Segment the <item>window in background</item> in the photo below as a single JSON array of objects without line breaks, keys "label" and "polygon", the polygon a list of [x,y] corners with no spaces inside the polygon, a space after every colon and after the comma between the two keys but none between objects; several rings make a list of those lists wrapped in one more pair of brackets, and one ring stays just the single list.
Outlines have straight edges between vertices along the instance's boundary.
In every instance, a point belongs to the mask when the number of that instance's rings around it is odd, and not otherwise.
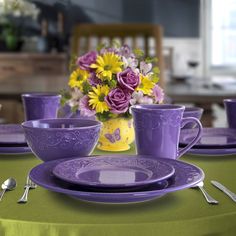
[{"label": "window in background", "polygon": [[236,0],[212,0],[210,10],[210,33],[209,37],[210,41],[208,45],[210,46],[210,59],[210,66],[213,70],[215,68],[229,69],[236,66]]}]

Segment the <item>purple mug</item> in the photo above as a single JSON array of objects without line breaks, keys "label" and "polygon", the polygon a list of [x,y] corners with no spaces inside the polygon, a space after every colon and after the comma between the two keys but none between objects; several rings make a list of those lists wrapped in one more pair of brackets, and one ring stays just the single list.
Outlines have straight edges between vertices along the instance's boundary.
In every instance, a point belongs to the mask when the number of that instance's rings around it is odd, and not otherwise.
[{"label": "purple mug", "polygon": [[228,125],[229,128],[236,128],[236,99],[225,99],[223,100],[224,102],[224,106],[226,110],[226,113]]},{"label": "purple mug", "polygon": [[[153,155],[164,158],[177,159],[189,150],[199,139],[201,135],[202,130],[202,126],[199,120],[193,117],[183,118],[184,108],[186,107],[177,105],[158,105],[154,104],[150,105],[143,104],[141,105],[135,105],[131,107],[131,111],[133,116],[134,123],[135,133],[136,150],[138,155]],[[180,129],[190,122],[195,122],[197,126],[198,131],[196,137],[185,147],[180,149],[178,148],[179,142]]]},{"label": "purple mug", "polygon": [[44,93],[29,93],[25,94],[22,94],[22,98],[25,116],[25,120],[30,120],[57,118],[57,113],[60,103],[61,95],[56,94]]}]

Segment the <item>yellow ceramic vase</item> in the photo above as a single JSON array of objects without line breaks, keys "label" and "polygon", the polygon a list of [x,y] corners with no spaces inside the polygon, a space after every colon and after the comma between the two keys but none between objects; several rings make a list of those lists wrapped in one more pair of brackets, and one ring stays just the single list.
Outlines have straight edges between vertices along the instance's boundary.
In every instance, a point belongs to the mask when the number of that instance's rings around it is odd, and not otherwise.
[{"label": "yellow ceramic vase", "polygon": [[132,119],[120,118],[113,118],[115,119],[110,119],[107,121],[103,122],[103,124],[100,135],[97,147],[98,149],[106,151],[111,151],[115,152],[124,151],[130,149],[130,145],[134,140],[135,137],[133,125],[133,121]]}]

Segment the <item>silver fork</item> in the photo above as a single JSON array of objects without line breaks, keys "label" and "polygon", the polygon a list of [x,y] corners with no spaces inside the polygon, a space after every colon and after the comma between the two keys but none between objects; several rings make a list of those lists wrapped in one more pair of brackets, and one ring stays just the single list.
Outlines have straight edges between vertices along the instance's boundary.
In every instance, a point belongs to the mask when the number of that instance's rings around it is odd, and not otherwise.
[{"label": "silver fork", "polygon": [[38,186],[28,177],[30,176],[27,176],[27,180],[25,185],[24,188],[25,190],[22,196],[18,201],[18,203],[26,203],[28,200],[28,194],[30,189],[34,189]]},{"label": "silver fork", "polygon": [[196,187],[200,189],[206,200],[209,204],[218,204],[219,202],[213,198],[213,197],[209,195],[203,187],[204,186],[204,182],[203,181],[199,183],[192,188],[196,188]]}]

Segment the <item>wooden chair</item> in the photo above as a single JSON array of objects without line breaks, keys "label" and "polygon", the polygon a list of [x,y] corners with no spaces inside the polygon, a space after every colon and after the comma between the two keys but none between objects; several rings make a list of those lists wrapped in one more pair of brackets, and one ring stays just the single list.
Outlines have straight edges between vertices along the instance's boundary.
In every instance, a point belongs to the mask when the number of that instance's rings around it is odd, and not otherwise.
[{"label": "wooden chair", "polygon": [[164,63],[162,51],[162,30],[161,26],[157,25],[147,24],[80,24],[75,27],[72,37],[71,46],[72,51],[72,55],[81,55],[90,50],[95,49],[98,44],[108,42],[114,39],[120,40],[121,44],[126,44],[133,48],[140,48],[145,51],[145,56],[154,56],[158,58],[157,66],[159,67],[160,71],[160,80],[159,84],[164,88],[164,80],[163,75]]}]

